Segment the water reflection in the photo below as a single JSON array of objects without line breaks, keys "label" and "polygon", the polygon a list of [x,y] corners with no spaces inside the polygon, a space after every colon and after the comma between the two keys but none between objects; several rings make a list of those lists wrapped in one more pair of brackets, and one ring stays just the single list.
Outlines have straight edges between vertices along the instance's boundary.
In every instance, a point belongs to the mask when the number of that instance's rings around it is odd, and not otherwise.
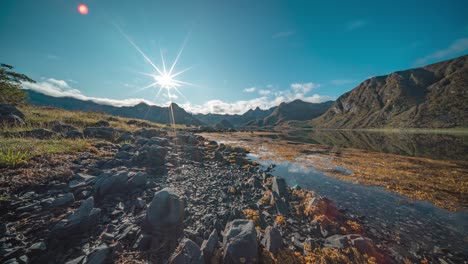
[{"label": "water reflection", "polygon": [[354,184],[325,176],[308,164],[300,163],[258,160],[258,156],[252,154],[250,158],[265,166],[276,164],[273,174],[285,178],[289,186],[297,184],[305,189],[313,190],[320,195],[325,196],[335,201],[339,207],[346,209],[351,214],[365,217],[362,222],[367,228],[369,236],[377,241],[382,241],[401,256],[409,256],[414,252],[432,252],[438,248],[447,248],[453,253],[461,253],[464,257],[468,257],[468,250],[465,246],[468,242],[468,213],[464,211],[454,213],[437,207],[429,203],[416,201],[410,201],[406,198],[394,193],[386,192],[384,188]]},{"label": "water reflection", "polygon": [[382,152],[401,155],[421,157],[443,160],[468,160],[468,133],[449,133],[451,134],[424,133],[365,131],[335,130],[303,130],[286,134],[274,135],[268,137],[279,138],[293,141],[317,144],[322,144],[340,147],[362,149],[370,151]]}]

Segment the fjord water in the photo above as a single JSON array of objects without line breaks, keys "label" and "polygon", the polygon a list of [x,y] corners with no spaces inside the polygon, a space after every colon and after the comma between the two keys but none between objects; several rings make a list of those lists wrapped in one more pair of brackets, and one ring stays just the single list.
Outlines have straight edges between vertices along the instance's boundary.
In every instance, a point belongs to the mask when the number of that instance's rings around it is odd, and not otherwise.
[{"label": "fjord water", "polygon": [[273,137],[299,142],[315,144],[321,144],[345,148],[353,148],[376,152],[381,152],[400,155],[429,158],[440,160],[468,160],[468,131],[455,131],[449,132],[439,131],[410,131],[406,132],[399,130],[391,131],[349,130],[301,130],[285,134],[274,135]]},{"label": "fjord water", "polygon": [[361,223],[365,226],[367,231],[366,235],[389,248],[399,258],[410,256],[416,253],[420,255],[444,252],[448,250],[451,254],[461,254],[463,259],[468,257],[468,250],[466,246],[468,242],[468,211],[451,212],[426,202],[411,201],[400,195],[385,191],[385,188],[351,183],[325,176],[320,172],[316,170],[309,164],[289,162],[280,162],[269,160],[261,160],[257,154],[250,154],[250,158],[264,166],[277,165],[271,174],[285,178],[289,186],[298,185],[302,188],[314,191],[318,194],[334,200],[339,208],[345,209],[347,213],[360,217]]}]

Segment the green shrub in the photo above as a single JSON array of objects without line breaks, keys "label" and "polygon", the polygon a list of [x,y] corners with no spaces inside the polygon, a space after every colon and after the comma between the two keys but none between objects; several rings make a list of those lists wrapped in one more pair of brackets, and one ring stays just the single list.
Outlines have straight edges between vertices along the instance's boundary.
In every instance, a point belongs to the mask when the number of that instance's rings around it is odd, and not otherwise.
[{"label": "green shrub", "polygon": [[27,162],[27,161],[30,157],[30,151],[27,149],[19,145],[7,147],[0,149],[0,164],[4,166],[12,167],[16,167]]}]

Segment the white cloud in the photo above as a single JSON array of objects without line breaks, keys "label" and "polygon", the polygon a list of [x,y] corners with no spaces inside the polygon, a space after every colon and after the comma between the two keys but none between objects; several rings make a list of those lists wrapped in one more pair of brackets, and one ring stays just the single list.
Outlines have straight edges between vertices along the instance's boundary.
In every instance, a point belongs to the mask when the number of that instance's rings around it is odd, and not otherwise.
[{"label": "white cloud", "polygon": [[249,93],[251,93],[255,91],[256,89],[256,87],[248,87],[250,88],[246,88],[242,91]]},{"label": "white cloud", "polygon": [[[242,114],[249,110],[258,107],[262,109],[268,109],[278,105],[283,102],[289,102],[298,99],[308,102],[314,103],[318,103],[334,99],[328,96],[324,96],[317,94],[307,96],[303,93],[294,93],[290,90],[277,91],[273,92],[269,90],[262,90],[270,92],[263,96],[247,100],[243,100],[232,102],[227,102],[220,100],[211,100],[201,104],[197,104],[187,103],[179,105],[189,112],[193,113]],[[50,78],[48,79],[44,78],[43,81],[35,83],[23,82],[22,84],[23,88],[31,90],[55,97],[72,97],[80,100],[91,101],[99,104],[110,105],[119,107],[124,106],[132,106],[143,102],[150,105],[156,105],[155,103],[142,99],[132,98],[121,100],[91,97],[83,95],[80,90],[72,87],[66,81]],[[315,86],[310,83],[305,85],[305,90],[311,89]],[[170,99],[177,99],[175,96]],[[168,106],[166,104],[159,106]],[[304,89],[301,85],[303,91]]]},{"label": "white cloud", "polygon": [[261,89],[257,92],[261,95],[267,95],[271,93],[271,91],[270,90],[262,89]]},{"label": "white cloud", "polygon": [[41,82],[33,83],[27,82],[23,82],[22,85],[24,89],[31,90],[45,94],[50,96],[59,97],[70,97],[75,98],[80,100],[91,101],[100,104],[118,106],[116,107],[127,106],[132,106],[143,102],[152,105],[156,105],[149,101],[142,99],[131,98],[122,100],[119,100],[104,98],[89,97],[82,94],[81,91],[70,86],[66,81],[49,78]]},{"label": "white cloud", "polygon": [[319,88],[320,86],[320,84],[315,84],[311,82],[307,83],[292,83],[290,87],[297,93],[303,93],[303,94],[307,93],[313,89]]},{"label": "white cloud", "polygon": [[422,65],[427,63],[428,61],[433,60],[438,60],[461,53],[468,50],[468,38],[462,38],[454,41],[451,45],[444,49],[440,50],[437,51],[424,57],[417,59],[415,63],[417,65]]},{"label": "white cloud", "polygon": [[295,34],[295,31],[281,31],[283,32],[278,32],[274,34],[273,34],[272,38],[274,39],[281,38],[285,38],[291,36]]},{"label": "white cloud", "polygon": [[224,114],[242,114],[251,109],[258,107],[262,109],[268,109],[284,102],[290,102],[297,99],[313,103],[318,103],[330,100],[333,100],[333,98],[316,94],[309,96],[299,93],[292,93],[288,90],[284,91],[279,91],[269,95],[270,96],[264,96],[257,98],[232,102],[227,102],[220,100],[212,100],[200,105],[190,104],[192,103],[181,104],[182,107],[189,112],[205,114],[209,113]]},{"label": "white cloud", "polygon": [[334,85],[342,85],[354,83],[356,82],[356,80],[346,79],[336,79],[331,81],[330,82]]},{"label": "white cloud", "polygon": [[355,21],[351,21],[346,24],[346,28],[348,31],[352,31],[365,26],[368,24],[368,21],[364,20],[353,20]]}]

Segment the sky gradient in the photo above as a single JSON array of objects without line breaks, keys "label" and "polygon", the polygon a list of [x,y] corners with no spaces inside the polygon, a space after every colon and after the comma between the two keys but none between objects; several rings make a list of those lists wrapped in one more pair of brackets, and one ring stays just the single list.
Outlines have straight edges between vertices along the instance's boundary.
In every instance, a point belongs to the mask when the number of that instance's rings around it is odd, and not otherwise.
[{"label": "sky gradient", "polygon": [[[84,99],[100,98],[100,102],[121,105],[134,104],[142,99],[160,105],[167,104],[171,99],[191,112],[242,113],[253,107],[267,108],[296,98],[316,102],[334,99],[355,87],[367,78],[428,64],[466,54],[468,50],[468,1],[393,1],[384,3],[380,1],[199,1],[166,1],[144,0],[137,1],[89,0],[80,2],[69,0],[3,0],[0,10],[0,62],[9,64],[36,80],[37,84],[25,84],[26,88],[38,90],[54,95],[70,95]],[[169,64],[173,61],[184,43],[185,48],[176,66],[177,70],[194,67],[176,78],[197,85],[179,87],[184,96],[176,94],[177,98],[168,98],[164,91],[156,97],[157,89],[138,90],[155,81],[140,72],[154,74],[154,70],[120,32],[119,27],[158,67],[162,67],[160,49]],[[76,10],[80,3],[86,4],[90,10],[86,16]]]}]

